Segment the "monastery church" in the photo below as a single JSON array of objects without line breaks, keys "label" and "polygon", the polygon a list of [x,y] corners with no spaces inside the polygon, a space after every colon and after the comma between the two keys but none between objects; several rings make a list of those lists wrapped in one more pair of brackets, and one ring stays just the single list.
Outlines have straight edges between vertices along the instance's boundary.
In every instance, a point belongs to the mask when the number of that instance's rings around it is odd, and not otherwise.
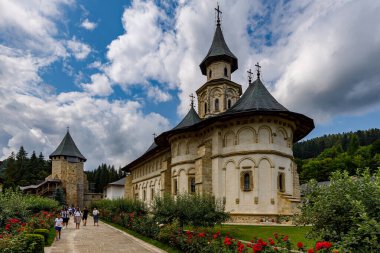
[{"label": "monastery church", "polygon": [[154,142],[145,153],[124,167],[124,171],[129,172],[125,185],[125,197],[139,199],[149,204],[154,197],[166,194],[176,195],[186,193],[209,194],[223,201],[234,222],[246,222],[253,223],[265,220],[276,221],[280,215],[293,215],[296,206],[300,201],[300,189],[297,171],[292,149],[294,143],[305,137],[314,127],[313,120],[306,116],[286,109],[270,94],[260,79],[260,71],[258,63],[257,79],[252,82],[250,78],[248,87],[242,95],[242,85],[231,81],[231,74],[238,69],[238,60],[228,47],[222,32],[218,8],[216,29],[210,49],[200,65],[201,72],[208,80],[196,90],[198,102],[198,113],[192,105],[187,114],[177,126],[155,137]]}]

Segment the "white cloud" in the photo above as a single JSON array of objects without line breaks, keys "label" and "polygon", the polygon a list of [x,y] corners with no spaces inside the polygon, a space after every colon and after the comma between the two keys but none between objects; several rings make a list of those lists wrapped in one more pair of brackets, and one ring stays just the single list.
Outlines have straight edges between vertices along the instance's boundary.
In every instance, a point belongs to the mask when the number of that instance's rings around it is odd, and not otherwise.
[{"label": "white cloud", "polygon": [[160,102],[164,102],[168,101],[172,99],[171,95],[167,92],[163,91],[157,87],[152,86],[148,85],[150,86],[147,86],[147,93],[148,97],[152,99],[153,101],[157,103]]},{"label": "white cloud", "polygon": [[91,51],[91,47],[88,45],[79,41],[74,37],[73,39],[67,41],[67,45],[68,49],[72,52],[73,56],[78,60],[84,60],[88,55]]},{"label": "white cloud", "polygon": [[95,29],[97,27],[97,23],[89,21],[87,18],[81,23],[81,27],[82,27],[86,29],[91,31]]},{"label": "white cloud", "polygon": [[90,95],[95,96],[109,96],[112,92],[112,88],[109,80],[106,75],[100,74],[94,74],[92,75],[91,76],[91,83],[83,84],[81,85],[85,91],[87,91]]}]

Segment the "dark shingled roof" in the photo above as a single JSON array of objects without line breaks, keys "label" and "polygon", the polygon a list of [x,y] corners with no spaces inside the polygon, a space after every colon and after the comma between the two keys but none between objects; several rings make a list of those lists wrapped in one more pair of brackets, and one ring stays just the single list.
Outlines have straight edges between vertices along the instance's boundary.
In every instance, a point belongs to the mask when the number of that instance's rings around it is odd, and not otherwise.
[{"label": "dark shingled roof", "polygon": [[259,78],[251,84],[249,86],[240,99],[229,109],[224,114],[229,114],[237,112],[248,111],[289,111],[285,107],[280,104],[269,92],[263,84]]},{"label": "dark shingled roof", "polygon": [[193,107],[191,107],[191,108],[187,114],[179,124],[171,130],[174,130],[191,126],[201,121],[201,120],[199,116]]},{"label": "dark shingled roof", "polygon": [[157,147],[158,147],[156,143],[154,142],[153,142],[144,154],[149,152]]},{"label": "dark shingled roof", "polygon": [[66,156],[79,158],[84,160],[85,161],[87,160],[81,153],[77,147],[70,134],[68,130],[65,136],[55,151],[51,154],[50,154],[49,158],[51,158],[55,156]]},{"label": "dark shingled roof", "polygon": [[203,75],[207,75],[207,70],[206,69],[208,64],[213,61],[220,60],[224,60],[231,63],[231,73],[238,69],[238,60],[235,55],[231,52],[226,43],[221,29],[220,24],[218,24],[215,32],[212,44],[206,56],[203,60],[200,65],[201,70]]},{"label": "dark shingled roof", "polygon": [[114,182],[107,184],[110,185],[119,185],[124,186],[126,181],[126,177],[124,177]]}]

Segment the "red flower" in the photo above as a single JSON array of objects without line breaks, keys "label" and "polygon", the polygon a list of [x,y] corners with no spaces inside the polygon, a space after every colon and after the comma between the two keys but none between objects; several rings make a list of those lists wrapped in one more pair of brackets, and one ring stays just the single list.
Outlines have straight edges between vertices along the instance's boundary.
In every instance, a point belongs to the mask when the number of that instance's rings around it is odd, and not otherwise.
[{"label": "red flower", "polygon": [[298,248],[301,249],[303,248],[303,243],[302,242],[298,242],[297,245]]},{"label": "red flower", "polygon": [[258,252],[262,251],[262,245],[259,243],[257,243],[253,245],[253,250],[254,252]]},{"label": "red flower", "polygon": [[275,250],[273,251],[278,251],[278,248],[276,247],[272,248]]},{"label": "red flower", "polygon": [[275,233],[273,234],[276,239],[278,239],[278,233]]},{"label": "red flower", "polygon": [[307,253],[314,253],[314,249],[310,248],[311,249],[308,249]]},{"label": "red flower", "polygon": [[205,233],[201,232],[203,233],[199,233],[198,236],[199,237],[205,238],[203,237],[205,237]]},{"label": "red flower", "polygon": [[283,237],[283,241],[287,241],[288,240],[288,236],[287,235]]},{"label": "red flower", "polygon": [[226,236],[224,242],[225,245],[230,246],[231,244],[231,238],[230,238]]}]

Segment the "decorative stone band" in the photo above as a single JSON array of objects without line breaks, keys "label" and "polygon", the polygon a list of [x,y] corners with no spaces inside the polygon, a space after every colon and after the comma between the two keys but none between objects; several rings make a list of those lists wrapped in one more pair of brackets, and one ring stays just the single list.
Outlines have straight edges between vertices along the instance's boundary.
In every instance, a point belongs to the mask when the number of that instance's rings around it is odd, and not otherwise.
[{"label": "decorative stone band", "polygon": [[272,150],[256,150],[252,151],[244,151],[234,152],[219,154],[211,156],[211,159],[218,158],[222,158],[235,156],[240,155],[249,155],[260,154],[267,155],[269,154],[276,155],[287,158],[292,159],[290,160],[295,161],[294,157],[291,155],[287,154],[283,152]]}]

